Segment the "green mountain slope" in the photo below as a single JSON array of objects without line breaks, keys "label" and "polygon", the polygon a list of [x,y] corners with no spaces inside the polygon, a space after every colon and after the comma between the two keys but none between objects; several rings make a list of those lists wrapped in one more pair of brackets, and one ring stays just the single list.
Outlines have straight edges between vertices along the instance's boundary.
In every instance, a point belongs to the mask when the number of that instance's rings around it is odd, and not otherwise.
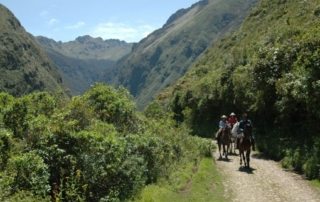
[{"label": "green mountain slope", "polygon": [[319,105],[320,95],[320,5],[318,0],[301,1],[297,0],[261,0],[259,4],[246,19],[238,31],[216,43],[192,68],[175,86],[163,92],[158,98],[164,102],[169,103],[177,121],[185,122],[192,128],[195,133],[205,136],[212,136],[216,129],[215,124],[222,114],[229,114],[232,110],[239,114],[244,111],[248,111],[254,122],[259,149],[277,159],[284,158],[284,165],[299,171],[305,171],[308,177],[313,178],[319,177],[317,165],[320,161],[320,144],[319,133],[320,109]]},{"label": "green mountain slope", "polygon": [[102,80],[102,75],[106,70],[114,67],[114,63],[131,51],[132,45],[131,43],[127,43],[119,40],[104,40],[100,38],[93,38],[89,36],[82,36],[73,41],[63,43],[52,40],[45,37],[40,36],[36,38],[39,43],[46,51],[49,56],[57,66],[66,83],[66,85],[74,95],[81,94],[91,86],[94,83]]},{"label": "green mountain slope", "polygon": [[10,11],[2,5],[0,3],[0,79],[0,91],[5,91],[15,95],[22,95],[37,90],[62,91],[62,80],[54,65],[38,45],[30,34],[27,33],[20,23]]},{"label": "green mountain slope", "polygon": [[165,87],[172,84],[186,72],[190,66],[206,49],[216,39],[230,31],[236,28],[247,14],[247,12],[256,1],[254,0],[202,0],[189,8],[180,10],[170,17],[165,25],[160,29],[154,32],[134,46],[132,53],[119,62],[116,69],[111,73],[107,72],[107,80],[112,83],[123,85],[128,88],[137,99],[138,106],[143,106],[148,102]]}]

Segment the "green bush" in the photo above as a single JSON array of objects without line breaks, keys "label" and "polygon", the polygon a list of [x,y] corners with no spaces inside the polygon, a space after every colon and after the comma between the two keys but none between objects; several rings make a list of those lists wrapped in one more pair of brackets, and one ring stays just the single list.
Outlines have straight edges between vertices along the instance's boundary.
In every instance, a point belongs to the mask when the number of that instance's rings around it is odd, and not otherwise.
[{"label": "green bush", "polygon": [[5,178],[9,187],[7,187],[11,194],[18,192],[21,190],[26,190],[30,191],[34,194],[39,196],[46,197],[50,191],[48,166],[44,163],[43,159],[34,152],[29,152],[10,158],[9,160],[7,168],[5,172]]},{"label": "green bush", "polygon": [[307,160],[303,166],[303,169],[306,175],[309,179],[315,179],[319,178],[320,167],[319,164],[320,161],[317,159],[320,157],[314,156],[311,157]]},{"label": "green bush", "polygon": [[307,159],[304,165],[303,164],[303,169],[309,179],[320,179],[320,140],[319,138],[315,140],[315,143],[310,153],[309,154]]},{"label": "green bush", "polygon": [[4,170],[6,167],[8,160],[10,156],[10,153],[12,149],[12,139],[11,134],[7,131],[3,129],[0,128],[0,170]]},{"label": "green bush", "polygon": [[168,176],[174,169],[176,164],[184,162],[197,161],[204,156],[210,154],[209,141],[188,135],[191,131],[185,126],[178,126],[171,118],[171,113],[167,111],[157,103],[151,104],[144,114],[137,112],[131,97],[125,89],[116,89],[98,83],[82,96],[78,96],[63,102],[47,93],[34,93],[18,98],[14,98],[4,94],[0,94],[0,104],[6,105],[1,111],[5,129],[0,126],[0,159],[1,163],[0,178],[0,185],[2,189],[0,199],[4,201],[25,200],[36,201],[40,198],[44,201],[50,197],[52,201],[124,201],[133,197],[147,184],[156,182],[161,178]]},{"label": "green bush", "polygon": [[4,201],[13,202],[40,202],[38,201],[46,202],[50,202],[50,198],[49,196],[45,197],[42,197],[34,195],[32,192],[26,191],[19,191],[11,195],[4,200]]},{"label": "green bush", "polygon": [[112,87],[101,84],[97,84],[86,92],[83,97],[93,109],[97,117],[101,120],[115,125],[118,129],[122,131],[134,128],[135,124],[135,105],[129,93],[126,89],[122,88],[116,89],[112,88]]},{"label": "green bush", "polygon": [[0,121],[2,121],[2,116],[5,110],[10,107],[14,100],[14,97],[7,93],[1,92],[0,95]]}]

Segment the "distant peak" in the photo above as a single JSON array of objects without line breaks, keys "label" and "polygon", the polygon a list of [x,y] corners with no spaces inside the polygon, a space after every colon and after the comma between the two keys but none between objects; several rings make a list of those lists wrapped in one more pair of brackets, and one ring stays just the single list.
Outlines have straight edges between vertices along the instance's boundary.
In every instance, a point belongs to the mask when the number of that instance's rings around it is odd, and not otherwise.
[{"label": "distant peak", "polygon": [[202,0],[198,2],[193,4],[191,7],[198,6],[196,5],[204,6],[208,4],[209,4],[209,0]]},{"label": "distant peak", "polygon": [[193,8],[197,6],[206,6],[209,2],[209,0],[202,0],[198,2],[193,4],[189,7],[187,8],[183,8],[177,11],[172,15],[171,15],[167,21],[164,26],[165,27],[181,17]]},{"label": "distant peak", "polygon": [[45,42],[57,42],[55,40],[44,36],[39,35],[41,36],[35,36],[35,37],[38,41]]},{"label": "distant peak", "polygon": [[76,42],[77,41],[81,43],[84,43],[88,41],[91,41],[93,38],[94,40],[94,38],[88,35],[83,35],[85,36],[80,36],[76,38]]},{"label": "distant peak", "polygon": [[5,24],[2,25],[5,26],[10,27],[16,30],[22,27],[20,22],[19,21],[11,11],[6,7],[2,4],[0,4],[0,22]]},{"label": "distant peak", "polygon": [[76,41],[80,43],[86,43],[90,42],[99,43],[116,44],[126,44],[128,43],[122,40],[116,39],[108,39],[104,40],[103,38],[99,37],[93,37],[89,35],[83,35],[85,36],[80,36],[75,39],[75,41]]},{"label": "distant peak", "polygon": [[6,11],[4,12],[11,13],[12,14],[10,10],[2,4],[0,2],[0,8],[1,12]]}]

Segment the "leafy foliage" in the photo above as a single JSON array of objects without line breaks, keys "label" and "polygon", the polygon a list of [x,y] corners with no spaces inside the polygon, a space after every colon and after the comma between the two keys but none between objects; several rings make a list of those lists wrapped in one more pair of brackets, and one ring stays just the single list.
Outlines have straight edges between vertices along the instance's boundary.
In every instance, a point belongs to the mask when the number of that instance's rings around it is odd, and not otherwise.
[{"label": "leafy foliage", "polygon": [[11,193],[19,192],[17,191],[22,190],[27,190],[31,191],[36,195],[42,196],[46,196],[50,188],[48,181],[49,177],[48,166],[44,162],[42,158],[33,152],[29,152],[24,154],[18,155],[11,158],[10,159],[7,166],[4,177],[9,183],[9,189]]},{"label": "leafy foliage", "polygon": [[101,84],[96,84],[82,96],[73,97],[69,102],[44,92],[30,94],[22,97],[16,98],[4,93],[0,94],[1,111],[0,138],[1,163],[0,174],[1,200],[15,201],[24,198],[29,201],[46,200],[50,198],[54,201],[121,201],[129,199],[134,196],[147,184],[154,183],[160,178],[168,176],[175,169],[175,165],[190,160],[199,159],[208,153],[209,143],[205,140],[188,135],[189,131],[182,127],[177,127],[160,105],[151,105],[145,115],[136,111],[134,102],[128,92],[122,88],[115,89]]}]

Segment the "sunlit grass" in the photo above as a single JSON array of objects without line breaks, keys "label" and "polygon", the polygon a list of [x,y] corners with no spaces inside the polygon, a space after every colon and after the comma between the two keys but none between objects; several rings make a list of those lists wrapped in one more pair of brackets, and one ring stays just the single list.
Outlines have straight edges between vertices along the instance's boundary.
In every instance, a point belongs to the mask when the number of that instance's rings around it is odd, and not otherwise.
[{"label": "sunlit grass", "polygon": [[177,202],[190,201],[217,201],[221,202],[226,201],[223,195],[223,188],[222,181],[221,177],[216,169],[215,164],[210,157],[202,159],[196,166],[193,161],[174,172],[168,181],[160,182],[157,184],[150,185],[143,189],[141,193],[137,198],[136,201],[143,202],[162,202],[173,201]]},{"label": "sunlit grass", "polygon": [[319,180],[315,179],[317,180],[312,180],[311,183],[314,187],[317,187],[320,191],[320,180]]}]

